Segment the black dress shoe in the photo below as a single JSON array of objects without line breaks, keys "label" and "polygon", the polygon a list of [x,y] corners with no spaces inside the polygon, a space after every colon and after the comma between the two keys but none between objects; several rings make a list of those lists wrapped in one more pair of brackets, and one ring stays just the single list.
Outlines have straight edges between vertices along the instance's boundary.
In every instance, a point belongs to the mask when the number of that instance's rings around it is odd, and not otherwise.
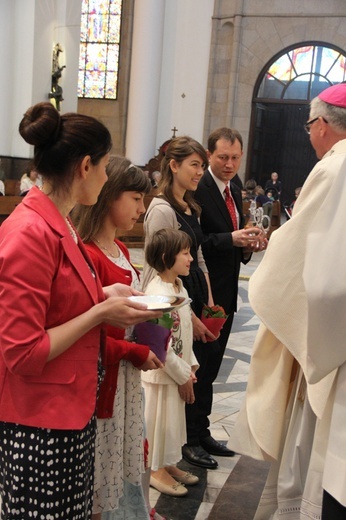
[{"label": "black dress shoe", "polygon": [[182,451],[183,459],[189,463],[193,465],[208,469],[217,469],[218,465],[217,461],[212,458],[201,446],[193,446],[185,445],[182,447]]},{"label": "black dress shoe", "polygon": [[200,440],[200,443],[204,450],[208,453],[216,456],[233,457],[235,454],[235,452],[229,449],[223,444],[215,440],[211,435]]}]

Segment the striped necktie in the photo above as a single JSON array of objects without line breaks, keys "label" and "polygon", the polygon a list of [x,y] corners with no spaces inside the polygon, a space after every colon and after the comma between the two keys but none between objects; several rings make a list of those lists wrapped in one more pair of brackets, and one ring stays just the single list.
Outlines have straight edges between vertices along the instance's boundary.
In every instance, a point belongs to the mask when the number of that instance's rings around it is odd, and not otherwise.
[{"label": "striped necktie", "polygon": [[231,195],[230,190],[228,186],[226,186],[224,191],[225,195],[225,199],[226,205],[232,221],[234,230],[238,229],[237,217],[235,205],[234,201]]}]

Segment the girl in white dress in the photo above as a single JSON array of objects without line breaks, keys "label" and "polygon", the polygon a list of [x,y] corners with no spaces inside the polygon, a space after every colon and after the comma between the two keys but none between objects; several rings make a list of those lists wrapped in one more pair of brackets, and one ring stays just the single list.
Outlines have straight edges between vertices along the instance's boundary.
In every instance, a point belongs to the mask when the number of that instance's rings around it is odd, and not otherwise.
[{"label": "girl in white dress", "polygon": [[[174,321],[172,329],[172,338],[167,351],[167,356],[164,368],[156,370],[156,374],[142,373],[142,380],[145,391],[145,416],[149,449],[149,459],[148,464],[151,468],[150,484],[160,492],[174,496],[183,496],[187,494],[186,485],[198,484],[198,477],[176,467],[176,463],[181,460],[181,448],[186,442],[185,403],[191,404],[195,401],[193,383],[197,380],[195,373],[199,365],[192,350],[193,334],[192,330],[191,307],[187,304],[170,312]],[[151,294],[189,297],[179,277],[188,275],[193,258],[190,254],[191,238],[185,232],[172,229],[162,229],[152,237],[146,248],[146,262],[159,273],[148,285],[145,292]]]}]

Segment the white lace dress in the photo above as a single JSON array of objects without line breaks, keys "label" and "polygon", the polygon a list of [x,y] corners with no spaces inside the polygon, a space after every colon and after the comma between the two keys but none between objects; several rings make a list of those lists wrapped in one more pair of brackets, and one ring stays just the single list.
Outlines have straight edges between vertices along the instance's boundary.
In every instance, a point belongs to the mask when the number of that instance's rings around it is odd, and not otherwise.
[{"label": "white lace dress", "polygon": [[[144,471],[144,427],[143,394],[141,382],[141,372],[128,361],[121,360],[119,367],[113,417],[108,419],[97,419],[97,428],[94,491],[94,502],[93,513],[102,512],[102,520],[150,520],[143,495],[141,478]],[[127,270],[134,270],[121,251],[119,258],[107,257],[117,265]],[[133,287],[138,290],[139,284],[137,274],[133,271]],[[125,339],[131,339],[132,328],[126,330]]]},{"label": "white lace dress", "polygon": [[[192,330],[191,309],[188,304],[171,312],[174,322],[172,330],[172,340],[167,352],[167,357],[164,368],[153,371],[143,372],[142,377],[143,386],[145,391],[145,417],[149,447],[149,465],[154,471],[167,465],[173,465],[181,460],[181,448],[186,442],[186,432],[185,403],[181,398],[178,391],[178,385],[184,384],[189,379],[192,368],[196,370],[199,365],[192,349],[193,334]],[[146,289],[146,294],[177,295],[173,284],[164,282],[157,275],[149,284]],[[180,287],[179,292],[185,297],[189,296],[179,279]]]}]

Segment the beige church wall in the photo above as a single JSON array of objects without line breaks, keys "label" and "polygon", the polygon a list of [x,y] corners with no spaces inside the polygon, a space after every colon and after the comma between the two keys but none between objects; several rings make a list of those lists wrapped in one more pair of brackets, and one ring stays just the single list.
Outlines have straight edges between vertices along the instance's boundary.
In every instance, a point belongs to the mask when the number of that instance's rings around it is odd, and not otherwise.
[{"label": "beige church wall", "polygon": [[211,32],[211,23],[215,0],[136,0],[135,5],[130,87],[126,142],[126,154],[137,164],[146,164],[158,151],[163,142],[167,141],[175,131],[177,135],[188,134],[201,141],[203,137],[203,133]]},{"label": "beige church wall", "polygon": [[158,120],[156,142],[156,148],[172,136],[172,127],[178,128],[177,135],[189,135],[201,142],[203,138],[204,114],[206,101],[212,21],[212,17],[214,6],[214,0],[166,0],[165,11],[163,43],[163,58],[160,82],[160,95],[158,107]]},{"label": "beige church wall", "polygon": [[[203,134],[211,27],[211,21],[214,0],[153,0],[123,0],[123,20],[121,32],[119,82],[118,100],[114,101],[79,99],[77,111],[100,118],[111,131],[113,142],[113,153],[126,154],[137,164],[145,164],[155,155],[163,142],[171,137],[173,127],[178,128],[178,135],[189,134],[202,141]],[[138,18],[134,21],[135,12],[140,13],[140,37],[137,32],[132,39]],[[162,53],[162,57],[157,64],[154,58],[158,50]],[[145,54],[152,44],[159,47]],[[141,46],[136,48],[136,43],[143,38]],[[135,67],[140,59],[140,73]],[[161,4],[164,16],[160,17]],[[152,69],[154,60],[156,69]]]},{"label": "beige church wall", "polygon": [[[287,2],[276,0],[264,0],[260,2],[256,0],[223,0],[215,2],[209,72],[207,101],[205,114],[204,143],[211,131],[220,126],[230,126],[238,129],[244,138],[244,158],[247,156],[247,147],[249,138],[252,101],[256,81],[264,68],[273,57],[291,45],[312,41],[335,45],[344,49],[346,45],[346,2],[342,0],[312,0]],[[239,173],[244,180],[247,161],[244,159]]]}]

